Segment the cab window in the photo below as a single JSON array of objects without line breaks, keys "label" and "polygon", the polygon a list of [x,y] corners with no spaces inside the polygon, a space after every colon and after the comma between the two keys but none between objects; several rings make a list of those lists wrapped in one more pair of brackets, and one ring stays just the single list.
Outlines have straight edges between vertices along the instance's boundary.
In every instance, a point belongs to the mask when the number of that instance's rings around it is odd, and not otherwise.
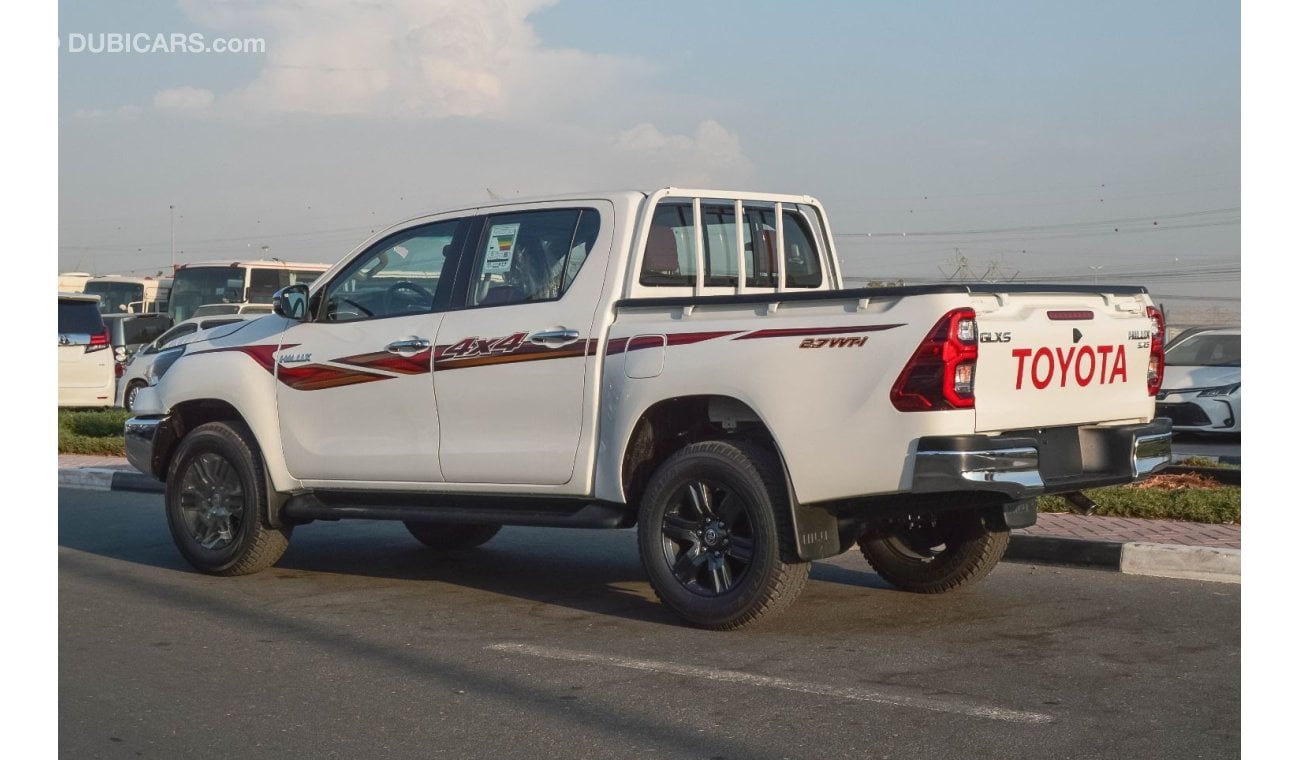
[{"label": "cab window", "polygon": [[[653,215],[640,275],[640,284],[648,286],[692,287],[696,281],[695,225],[691,202],[675,201],[660,202]],[[702,203],[704,286],[709,287],[734,287],[739,280],[735,204]],[[776,288],[778,275],[775,207],[771,204],[745,204],[740,229],[745,263],[745,286],[752,288]],[[822,284],[821,262],[808,222],[799,211],[787,207],[783,210],[782,223],[785,252],[786,288],[815,288]]]},{"label": "cab window", "polygon": [[473,262],[467,299],[468,308],[555,300],[562,297],[574,280],[590,253],[599,231],[599,213],[594,208],[553,209],[492,215],[487,217]]},{"label": "cab window", "polygon": [[[452,270],[447,263],[453,252],[457,233],[464,222],[453,220],[405,230],[381,242],[357,259],[328,286],[321,306],[320,322],[345,322],[434,312],[436,304],[440,306],[449,290]],[[445,270],[449,277],[442,277]]]}]

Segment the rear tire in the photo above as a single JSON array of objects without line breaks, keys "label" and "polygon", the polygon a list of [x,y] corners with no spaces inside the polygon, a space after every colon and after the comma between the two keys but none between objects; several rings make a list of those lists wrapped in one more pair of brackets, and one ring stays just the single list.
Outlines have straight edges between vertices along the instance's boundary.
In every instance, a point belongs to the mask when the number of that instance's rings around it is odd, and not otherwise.
[{"label": "rear tire", "polygon": [[166,516],[174,542],[183,557],[196,569],[207,574],[230,576],[256,573],[276,563],[287,549],[292,527],[276,528],[266,523],[267,494],[264,467],[253,434],[241,421],[205,423],[184,436],[169,466],[165,492]]},{"label": "rear tire", "polygon": [[638,519],[638,540],[643,566],[660,601],[694,626],[718,630],[736,629],[780,612],[794,602],[809,576],[810,564],[797,559],[783,467],[772,453],[749,442],[709,441],[689,445],[664,461],[651,477],[641,501]]},{"label": "rear tire", "polygon": [[486,543],[500,531],[501,525],[483,524],[454,524],[405,521],[404,525],[412,536],[429,548],[439,551],[454,551],[471,549]]},{"label": "rear tire", "polygon": [[1000,561],[1009,544],[1010,531],[1005,527],[989,526],[978,511],[944,513],[914,520],[908,528],[885,536],[866,534],[859,541],[863,556],[881,577],[895,587],[909,592],[932,594],[948,592],[973,583],[985,577]]}]

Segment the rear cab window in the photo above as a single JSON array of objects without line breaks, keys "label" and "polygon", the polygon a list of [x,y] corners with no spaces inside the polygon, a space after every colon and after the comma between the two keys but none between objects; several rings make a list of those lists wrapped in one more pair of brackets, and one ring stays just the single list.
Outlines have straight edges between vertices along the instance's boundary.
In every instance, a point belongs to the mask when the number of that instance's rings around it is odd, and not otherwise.
[{"label": "rear cab window", "polygon": [[[746,202],[742,207],[738,240],[735,202],[702,200],[700,206],[703,250],[701,257],[696,255],[696,223],[693,204],[689,199],[670,198],[658,202],[652,218],[639,276],[640,285],[650,287],[694,287],[697,282],[697,260],[703,264],[703,284],[705,288],[735,288],[739,285],[741,256],[737,252],[738,245],[743,248],[745,289],[777,289],[780,269],[776,207],[774,203]],[[814,226],[815,214],[801,205],[785,205],[781,214],[780,236],[784,242],[785,289],[809,289],[821,287],[825,280]]]}]

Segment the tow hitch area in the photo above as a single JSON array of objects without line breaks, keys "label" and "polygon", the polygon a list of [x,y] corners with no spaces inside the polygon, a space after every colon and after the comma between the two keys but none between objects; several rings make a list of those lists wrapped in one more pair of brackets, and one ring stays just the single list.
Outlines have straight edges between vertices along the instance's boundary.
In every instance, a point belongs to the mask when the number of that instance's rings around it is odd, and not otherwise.
[{"label": "tow hitch area", "polygon": [[1076,492],[1078,491],[1060,494],[1069,504],[1073,512],[1082,515],[1091,515],[1097,507],[1096,503],[1081,492]]}]

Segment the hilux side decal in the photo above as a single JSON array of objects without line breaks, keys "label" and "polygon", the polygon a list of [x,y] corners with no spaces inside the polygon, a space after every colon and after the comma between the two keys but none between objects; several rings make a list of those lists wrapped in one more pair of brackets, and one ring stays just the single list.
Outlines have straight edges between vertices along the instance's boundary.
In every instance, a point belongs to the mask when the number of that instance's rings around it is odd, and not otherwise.
[{"label": "hilux side decal", "polygon": [[[248,356],[289,388],[304,391],[312,391],[428,373],[492,365],[593,356],[599,351],[600,340],[580,339],[570,344],[556,348],[527,343],[528,332],[521,332],[494,338],[467,337],[452,344],[441,345],[407,356],[379,351],[341,357],[324,362],[290,366],[277,362],[276,353],[296,347],[300,344],[264,344],[204,350],[195,353],[239,352]],[[850,338],[855,334],[893,329],[904,325],[896,324],[809,328],[786,328],[751,331],[705,331],[610,339],[606,345],[606,356],[649,348],[683,346],[728,337],[735,340],[821,336],[844,336],[844,340],[834,345],[862,345],[866,338]],[[805,340],[798,345],[802,348],[813,347]]]}]

